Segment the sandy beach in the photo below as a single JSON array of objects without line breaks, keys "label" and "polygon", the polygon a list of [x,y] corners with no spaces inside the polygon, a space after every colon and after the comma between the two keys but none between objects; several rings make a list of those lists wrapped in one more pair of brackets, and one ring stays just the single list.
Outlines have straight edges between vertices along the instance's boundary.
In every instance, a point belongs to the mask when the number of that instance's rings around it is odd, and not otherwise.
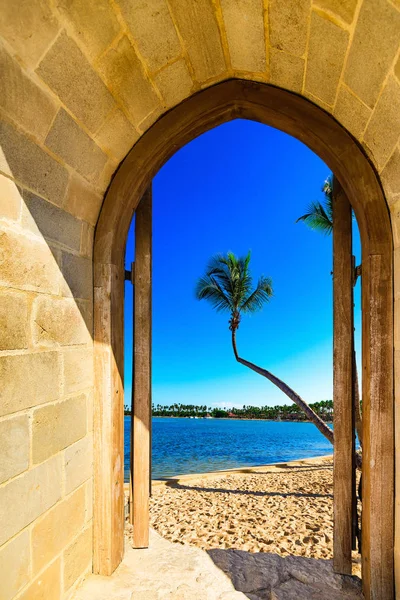
[{"label": "sandy beach", "polygon": [[[233,548],[246,551],[275,553],[283,557],[290,555],[327,559],[332,558],[332,515],[333,493],[332,485],[333,467],[332,456],[279,464],[204,475],[188,475],[153,484],[153,493],[150,504],[151,526],[168,541],[196,546],[204,550]],[[354,574],[358,574],[359,569],[355,563]]]}]

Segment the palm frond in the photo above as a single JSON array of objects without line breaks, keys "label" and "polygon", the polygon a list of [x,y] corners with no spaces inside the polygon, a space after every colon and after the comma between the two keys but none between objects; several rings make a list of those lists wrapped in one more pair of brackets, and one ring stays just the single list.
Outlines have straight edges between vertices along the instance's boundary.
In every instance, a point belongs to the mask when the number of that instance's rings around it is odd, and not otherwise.
[{"label": "palm frond", "polygon": [[246,313],[253,313],[257,311],[262,309],[265,303],[269,302],[273,294],[272,278],[261,276],[254,291],[247,298],[241,306],[239,311]]},{"label": "palm frond", "polygon": [[307,212],[296,220],[296,223],[303,220],[311,229],[319,231],[327,235],[332,233],[333,226],[332,217],[332,203],[330,198],[329,204],[327,201],[327,206],[325,207],[319,202],[312,202],[309,206]]},{"label": "palm frond", "polygon": [[207,299],[216,310],[220,312],[232,310],[231,303],[229,298],[221,288],[215,278],[206,275],[206,276],[199,278],[197,282],[195,292],[196,298],[200,300]]}]

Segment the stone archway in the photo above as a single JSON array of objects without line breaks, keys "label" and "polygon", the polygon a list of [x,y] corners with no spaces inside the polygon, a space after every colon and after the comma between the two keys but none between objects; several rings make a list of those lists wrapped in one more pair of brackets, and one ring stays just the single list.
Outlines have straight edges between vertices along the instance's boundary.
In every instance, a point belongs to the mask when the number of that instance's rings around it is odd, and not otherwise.
[{"label": "stone archway", "polygon": [[95,418],[94,572],[110,574],[120,562],[123,552],[123,319],[124,250],[130,221],[140,199],[152,178],[173,153],[195,137],[217,125],[236,118],[252,119],[277,128],[301,140],[325,161],[338,178],[354,209],[360,228],[363,256],[363,391],[364,405],[363,578],[366,598],[393,599],[393,505],[394,501],[393,380],[393,292],[392,237],[389,214],[377,175],[361,148],[333,117],[304,98],[269,85],[239,80],[229,80],[202,91],[183,102],[162,117],[142,136],[121,165],[112,182],[103,205],[96,231],[94,256]]}]

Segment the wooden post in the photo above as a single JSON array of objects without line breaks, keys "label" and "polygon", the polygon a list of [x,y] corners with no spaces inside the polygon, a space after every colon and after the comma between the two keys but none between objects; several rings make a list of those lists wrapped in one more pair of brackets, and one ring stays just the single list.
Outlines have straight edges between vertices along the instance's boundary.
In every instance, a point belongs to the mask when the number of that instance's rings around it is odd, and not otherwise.
[{"label": "wooden post", "polygon": [[135,263],[131,262],[131,271],[128,273],[129,279],[132,285],[132,338],[133,342],[132,347],[132,367],[131,400],[130,438],[130,468],[129,491],[129,519],[131,524],[133,524],[133,437],[134,433],[133,428],[134,404],[134,391],[135,369],[135,355],[134,348],[135,326]]},{"label": "wooden post", "polygon": [[338,181],[334,177],[333,190],[333,283],[334,329],[333,373],[334,385],[333,395],[334,407],[334,490],[333,559],[334,571],[343,574],[352,574],[352,547],[353,477],[354,443],[353,377],[353,285],[352,252],[352,217],[351,206]]},{"label": "wooden post", "polygon": [[151,403],[151,322],[152,310],[151,306],[152,236],[152,193],[150,187],[141,200],[136,211],[135,254],[135,275],[134,298],[135,307],[134,322],[134,371],[133,392],[134,396],[133,421],[133,547],[138,548],[148,547],[149,539],[149,499],[150,455]]}]

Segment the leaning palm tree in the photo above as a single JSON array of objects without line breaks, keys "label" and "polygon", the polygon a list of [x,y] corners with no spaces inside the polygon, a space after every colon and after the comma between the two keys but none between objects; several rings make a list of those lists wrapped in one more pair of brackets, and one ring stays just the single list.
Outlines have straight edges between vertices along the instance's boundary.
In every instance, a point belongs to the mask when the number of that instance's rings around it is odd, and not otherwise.
[{"label": "leaning palm tree", "polygon": [[250,271],[250,252],[245,257],[239,258],[229,251],[226,256],[218,255],[212,258],[207,267],[205,274],[198,280],[196,288],[196,297],[200,300],[207,299],[217,311],[230,313],[229,326],[234,356],[238,362],[266,378],[274,384],[294,402],[306,415],[309,420],[313,422],[322,434],[333,444],[333,432],[326,424],[294,390],[281,380],[270,372],[240,357],[237,349],[236,334],[243,315],[257,312],[269,301],[273,294],[272,280],[267,277],[261,276],[254,288]]},{"label": "leaning palm tree", "polygon": [[[325,181],[322,187],[322,191],[325,197],[323,203],[319,202],[311,202],[306,213],[297,219],[296,223],[302,221],[313,230],[320,232],[326,235],[332,234],[333,230],[333,177],[329,176]],[[355,402],[355,425],[360,445],[362,447],[362,425],[361,406],[356,358],[354,351],[353,356],[354,378]],[[360,270],[357,267],[353,285],[355,285]]]}]

